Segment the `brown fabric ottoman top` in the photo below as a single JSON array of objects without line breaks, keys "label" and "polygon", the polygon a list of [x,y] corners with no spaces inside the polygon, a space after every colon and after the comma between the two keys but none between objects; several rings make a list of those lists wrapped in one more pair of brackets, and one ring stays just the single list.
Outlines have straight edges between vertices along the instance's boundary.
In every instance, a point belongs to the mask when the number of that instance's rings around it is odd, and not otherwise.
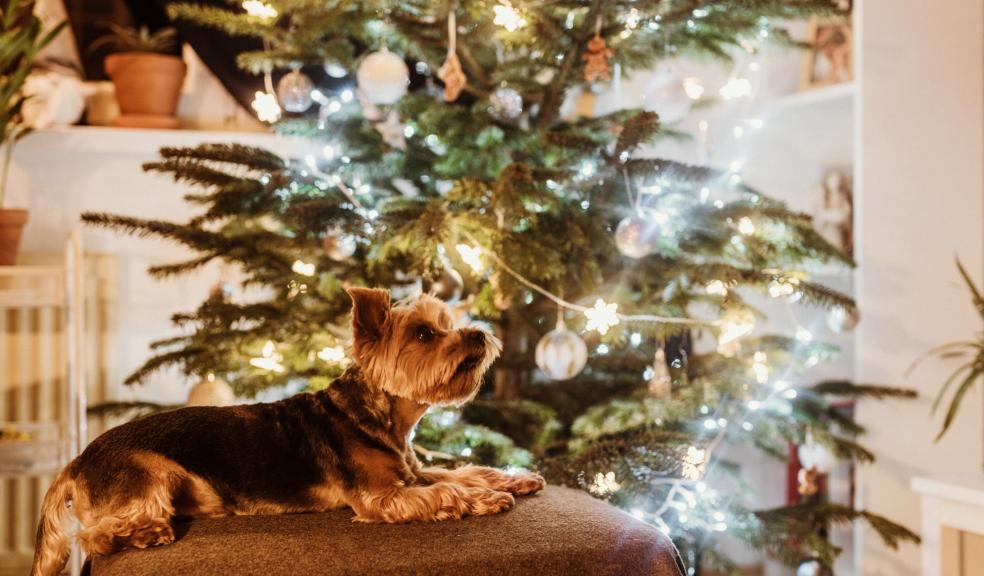
[{"label": "brown fabric ottoman top", "polygon": [[177,541],[170,545],[144,550],[131,549],[92,560],[90,576],[198,575],[299,576],[311,574],[338,575],[432,575],[492,576],[533,574],[537,576],[572,575],[627,575],[682,576],[684,567],[675,548],[667,536],[627,514],[584,493],[566,488],[548,487],[538,495],[518,498],[515,508],[500,515],[424,524],[376,525],[353,523],[350,509],[326,513],[271,516],[239,516],[200,520],[176,525]]}]

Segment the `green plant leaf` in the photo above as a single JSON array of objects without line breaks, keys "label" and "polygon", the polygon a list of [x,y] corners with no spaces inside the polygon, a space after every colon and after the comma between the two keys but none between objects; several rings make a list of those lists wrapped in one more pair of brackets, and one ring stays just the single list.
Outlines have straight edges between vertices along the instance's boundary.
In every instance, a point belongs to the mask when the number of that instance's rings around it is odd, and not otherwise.
[{"label": "green plant leaf", "polygon": [[949,407],[947,414],[944,420],[943,426],[935,441],[939,441],[947,431],[954,419],[965,395],[973,385],[978,377],[984,372],[984,366],[978,364],[968,375],[961,384],[954,396]]}]

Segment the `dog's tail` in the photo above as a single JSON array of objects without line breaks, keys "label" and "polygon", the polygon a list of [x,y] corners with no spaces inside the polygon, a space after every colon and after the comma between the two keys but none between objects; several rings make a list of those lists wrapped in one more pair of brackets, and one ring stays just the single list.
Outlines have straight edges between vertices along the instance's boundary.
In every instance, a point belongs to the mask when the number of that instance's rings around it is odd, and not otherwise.
[{"label": "dog's tail", "polygon": [[70,536],[72,524],[72,509],[75,492],[75,483],[66,467],[56,478],[45,495],[41,509],[41,516],[37,530],[36,544],[31,576],[57,576],[67,562],[70,554]]}]

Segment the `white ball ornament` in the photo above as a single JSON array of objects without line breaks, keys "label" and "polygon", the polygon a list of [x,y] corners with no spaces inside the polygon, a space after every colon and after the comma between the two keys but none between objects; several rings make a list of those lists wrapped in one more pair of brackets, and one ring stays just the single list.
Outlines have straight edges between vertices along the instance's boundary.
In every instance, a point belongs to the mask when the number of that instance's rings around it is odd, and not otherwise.
[{"label": "white ball ornament", "polygon": [[618,225],[615,232],[615,242],[618,249],[625,256],[637,259],[648,255],[654,250],[654,232],[652,223],[638,214],[624,218]]},{"label": "white ball ornament", "polygon": [[587,363],[588,351],[585,343],[578,334],[568,330],[560,318],[556,328],[544,335],[538,343],[535,350],[535,361],[538,367],[552,380],[566,380],[572,378],[581,372]]},{"label": "white ball ornament", "polygon": [[194,386],[189,392],[187,406],[227,406],[232,405],[235,401],[235,395],[231,387],[227,383],[211,374],[210,374]]},{"label": "white ball ornament", "polygon": [[499,86],[489,97],[490,104],[489,111],[496,119],[506,122],[510,122],[518,119],[523,114],[523,102],[522,97],[518,91],[508,86]]},{"label": "white ball ornament", "polygon": [[280,104],[284,110],[294,113],[301,113],[309,109],[313,102],[312,98],[313,84],[310,78],[300,71],[296,69],[280,78],[277,87],[277,97]]},{"label": "white ball ornament", "polygon": [[644,99],[643,108],[649,111],[656,112],[659,116],[661,123],[666,124],[674,123],[683,119],[691,109],[692,100],[687,94],[683,80],[677,74],[670,72],[663,72],[651,83]]},{"label": "white ball ornament", "polygon": [[860,316],[857,309],[848,310],[841,306],[837,306],[829,311],[826,317],[826,321],[828,326],[833,332],[838,333],[848,332],[854,329],[860,321]]},{"label": "white ball ornament", "polygon": [[369,103],[379,105],[388,105],[396,103],[407,93],[409,81],[409,69],[402,58],[390,52],[384,47],[381,51],[370,53],[360,64],[357,70],[357,82],[362,95]]}]

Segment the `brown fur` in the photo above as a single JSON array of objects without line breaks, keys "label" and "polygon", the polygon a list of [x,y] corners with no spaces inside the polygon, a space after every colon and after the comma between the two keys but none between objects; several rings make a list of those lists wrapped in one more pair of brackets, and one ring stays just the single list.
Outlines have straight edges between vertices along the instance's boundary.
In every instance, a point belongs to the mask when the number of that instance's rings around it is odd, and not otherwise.
[{"label": "brown fur", "polygon": [[528,473],[511,474],[486,467],[468,466],[454,470],[420,466],[408,441],[413,429],[430,404],[460,404],[473,398],[502,347],[490,333],[472,328],[455,329],[444,303],[427,296],[391,307],[387,291],[352,288],[355,365],[323,392],[298,395],[279,402],[221,408],[195,407],[159,414],[117,427],[99,437],[57,477],[44,498],[32,576],[54,576],[67,562],[72,516],[83,526],[77,536],[87,554],[107,554],[124,547],[144,548],[174,542],[173,518],[322,511],[348,506],[355,511],[354,521],[394,523],[441,520],[499,513],[513,506],[513,495],[531,494],[544,487],[541,476]]}]

